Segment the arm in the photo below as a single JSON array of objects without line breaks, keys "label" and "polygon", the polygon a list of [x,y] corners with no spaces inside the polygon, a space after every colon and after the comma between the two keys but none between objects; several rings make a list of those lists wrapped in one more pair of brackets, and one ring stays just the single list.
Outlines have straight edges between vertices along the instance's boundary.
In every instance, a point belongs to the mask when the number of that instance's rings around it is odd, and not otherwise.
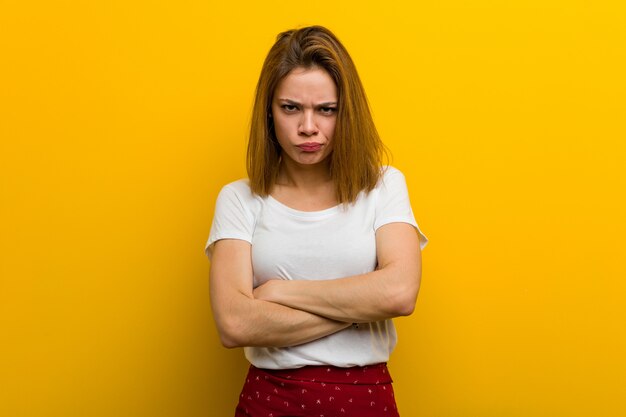
[{"label": "arm", "polygon": [[249,243],[241,240],[227,239],[216,242],[213,251],[210,275],[210,295],[213,314],[222,343],[226,347],[256,346],[275,347],[292,346],[311,341],[336,332],[350,326],[350,324],[329,319],[307,312],[270,302],[254,299],[252,291],[253,279],[251,260],[251,247]]},{"label": "arm", "polygon": [[391,223],[380,227],[376,233],[376,243],[378,263],[378,270],[369,273],[343,278],[328,280],[303,280],[293,281],[271,280],[254,290],[254,297],[323,316],[334,320],[352,322],[368,322],[409,315],[413,312],[420,285],[421,273],[421,255],[418,235],[414,227],[405,223]]}]

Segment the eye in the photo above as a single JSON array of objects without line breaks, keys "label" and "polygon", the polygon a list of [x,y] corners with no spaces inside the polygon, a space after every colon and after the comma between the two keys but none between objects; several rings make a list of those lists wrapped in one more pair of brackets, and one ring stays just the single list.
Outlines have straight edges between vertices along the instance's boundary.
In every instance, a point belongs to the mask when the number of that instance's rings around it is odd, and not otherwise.
[{"label": "eye", "polygon": [[331,115],[336,112],[337,109],[333,107],[321,107],[320,110],[321,113],[325,115]]},{"label": "eye", "polygon": [[298,108],[294,105],[288,104],[284,104],[280,106],[287,112],[295,112],[297,109]]}]

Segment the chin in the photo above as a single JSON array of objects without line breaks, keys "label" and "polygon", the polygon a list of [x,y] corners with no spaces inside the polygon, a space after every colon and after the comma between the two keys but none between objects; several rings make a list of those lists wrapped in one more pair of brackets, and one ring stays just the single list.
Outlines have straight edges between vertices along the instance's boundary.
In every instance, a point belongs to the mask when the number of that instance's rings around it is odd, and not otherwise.
[{"label": "chin", "polygon": [[317,157],[313,158],[301,158],[295,161],[299,164],[304,165],[310,166],[314,165],[317,165],[329,162],[329,160],[325,157],[323,158]]}]

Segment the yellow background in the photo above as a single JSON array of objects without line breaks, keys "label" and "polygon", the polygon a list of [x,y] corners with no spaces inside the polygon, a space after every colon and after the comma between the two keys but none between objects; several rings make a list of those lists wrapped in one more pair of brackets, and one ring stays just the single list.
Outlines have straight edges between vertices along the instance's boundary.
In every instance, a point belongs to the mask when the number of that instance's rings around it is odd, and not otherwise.
[{"label": "yellow background", "polygon": [[1,1],[0,12],[0,243],[0,416],[37,416],[231,416],[247,366],[241,351],[221,348],[212,321],[208,299],[208,264],[203,252],[219,187],[244,175],[244,152],[253,92],[262,61],[278,32],[294,27],[321,23],[335,32],[349,49],[360,71],[382,137],[394,155],[393,164],[406,174],[416,218],[431,241],[424,253],[423,284],[414,316],[396,320],[401,340],[390,362],[402,417],[626,416],[626,229],[624,195],[626,187],[626,7],[619,1],[562,0],[383,2],[337,1],[333,2],[91,1]]}]

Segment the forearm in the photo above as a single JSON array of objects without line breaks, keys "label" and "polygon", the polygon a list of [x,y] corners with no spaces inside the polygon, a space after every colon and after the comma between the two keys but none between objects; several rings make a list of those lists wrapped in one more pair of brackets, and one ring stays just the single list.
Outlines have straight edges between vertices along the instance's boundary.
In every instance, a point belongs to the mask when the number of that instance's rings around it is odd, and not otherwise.
[{"label": "forearm", "polygon": [[330,279],[323,277],[309,277],[309,280],[286,281],[280,280],[271,280],[254,290],[255,298],[267,300],[339,321],[352,322],[368,322],[408,315],[413,312],[420,285],[421,275],[421,254],[418,235],[412,226],[404,223],[392,223],[380,227],[376,233],[377,260],[379,268],[371,272],[344,278]]},{"label": "forearm", "polygon": [[393,268],[350,277],[328,280],[270,281],[268,287],[255,292],[255,296],[296,309],[298,309],[335,320],[349,322],[371,322],[411,314],[414,308],[416,299],[419,289],[419,274],[413,277],[399,276],[403,272]]},{"label": "forearm", "polygon": [[249,243],[237,240],[220,240],[215,245],[211,267],[210,295],[213,314],[222,343],[226,347],[254,346],[275,347],[293,346],[318,339],[348,327],[349,323],[342,323],[317,315],[255,298],[252,289],[252,268]]},{"label": "forearm", "polygon": [[214,312],[217,325],[223,345],[230,348],[248,346],[277,347],[293,346],[315,340],[334,333],[350,326],[350,323],[341,322],[317,315],[313,313],[266,301],[255,299],[243,294],[238,294],[229,302],[229,312]]}]

